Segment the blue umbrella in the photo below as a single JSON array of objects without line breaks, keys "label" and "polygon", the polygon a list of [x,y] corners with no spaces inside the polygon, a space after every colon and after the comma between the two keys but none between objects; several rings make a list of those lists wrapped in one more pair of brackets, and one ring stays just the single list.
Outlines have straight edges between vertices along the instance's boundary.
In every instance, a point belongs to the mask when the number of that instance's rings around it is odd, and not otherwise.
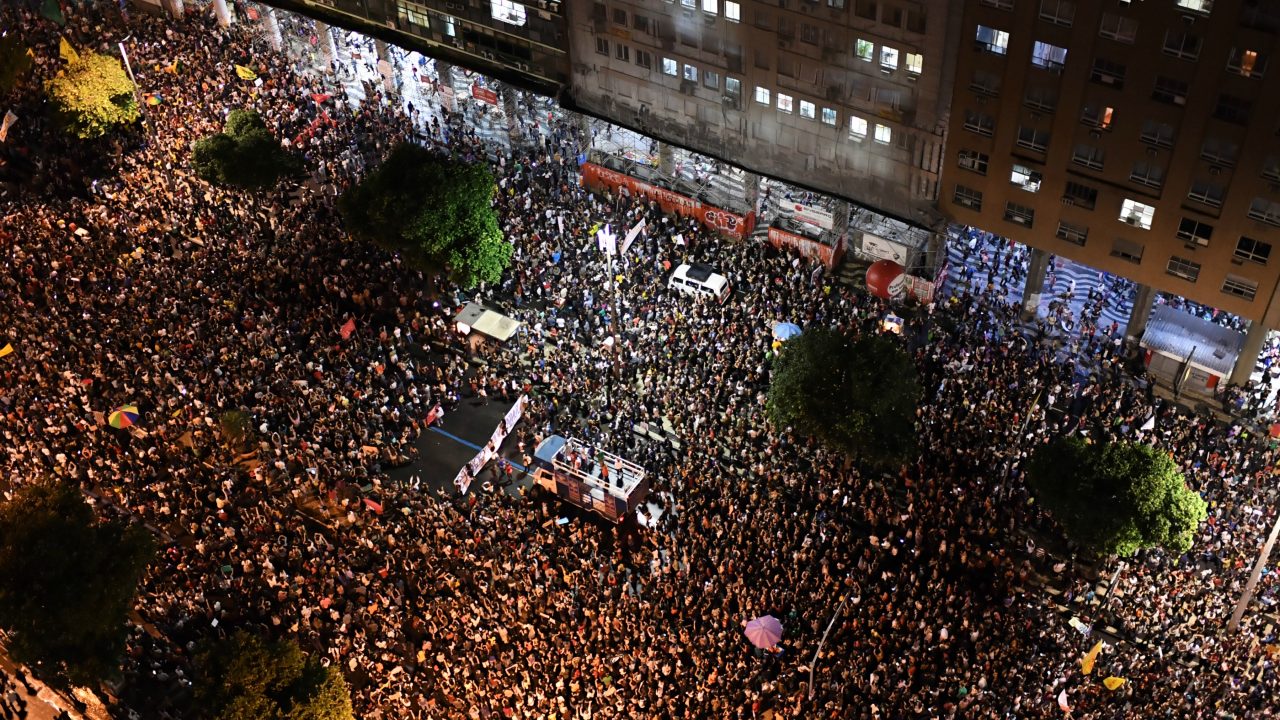
[{"label": "blue umbrella", "polygon": [[799,326],[793,323],[783,322],[774,325],[772,333],[774,338],[781,341],[786,341],[800,334],[802,330]]}]

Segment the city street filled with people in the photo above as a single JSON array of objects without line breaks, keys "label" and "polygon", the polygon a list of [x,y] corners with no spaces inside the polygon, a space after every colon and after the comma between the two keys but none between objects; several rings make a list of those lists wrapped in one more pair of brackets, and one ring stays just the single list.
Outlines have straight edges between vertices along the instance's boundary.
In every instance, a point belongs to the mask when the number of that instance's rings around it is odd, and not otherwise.
[{"label": "city street filled with people", "polygon": [[[105,52],[126,41],[141,91],[159,97],[136,131],[93,145],[66,138],[47,117],[36,82],[17,93],[5,161],[24,176],[0,197],[0,342],[16,350],[0,359],[0,463],[6,495],[28,479],[55,476],[79,485],[104,515],[130,515],[155,530],[162,547],[138,597],[118,701],[141,717],[183,717],[197,643],[239,629],[292,638],[346,673],[358,717],[443,719],[700,718],[1063,718],[1277,718],[1275,609],[1280,589],[1271,563],[1239,632],[1224,628],[1276,512],[1275,450],[1250,425],[1221,423],[1161,399],[1126,373],[1114,327],[1095,327],[1065,360],[1055,346],[1018,336],[1018,309],[999,290],[959,281],[933,305],[913,310],[905,336],[926,392],[917,414],[918,458],[892,473],[875,473],[768,422],[764,412],[776,322],[879,333],[887,303],[817,271],[813,263],[746,240],[728,240],[633,197],[594,193],[578,183],[585,125],[560,116],[535,118],[510,149],[487,147],[461,111],[397,101],[369,82],[359,106],[346,105],[340,83],[273,51],[250,23],[223,28],[202,14],[175,21],[99,4],[70,8],[63,28],[23,5],[3,4],[0,20],[34,49],[37,81],[57,73],[59,38]],[[477,371],[452,325],[458,290],[343,232],[335,199],[402,140],[494,165],[502,227],[516,254],[501,283],[477,293],[524,323],[521,333]],[[427,414],[440,399],[505,394],[512,387],[530,397],[519,433],[530,447],[552,432],[584,439],[645,467],[663,512],[652,525],[556,524],[557,506],[474,485],[466,495],[390,480],[391,465],[408,461]],[[1145,440],[1170,452],[1211,507],[1190,553],[1178,558],[1152,550],[1129,560],[1114,597],[1097,597],[1098,570],[1077,558],[1031,499],[1022,475],[1034,447],[1064,434]],[[310,178],[256,194],[209,185],[190,169],[190,147],[238,108],[253,108],[303,156]],[[675,293],[666,284],[674,267],[696,260],[729,277],[734,293],[722,304]],[[252,416],[254,458],[244,463],[221,443],[217,418],[232,409]],[[599,226],[628,229],[644,218],[648,231],[611,267],[592,236]],[[760,651],[743,634],[745,622],[767,613],[782,620],[782,641]],[[108,427],[103,417],[126,402],[140,408],[136,433]],[[1118,631],[1087,676],[1080,660],[1109,624]],[[634,425],[667,422],[681,447],[637,436]],[[378,488],[378,508],[358,500],[364,486]],[[249,66],[261,82],[238,78],[235,65]]]}]

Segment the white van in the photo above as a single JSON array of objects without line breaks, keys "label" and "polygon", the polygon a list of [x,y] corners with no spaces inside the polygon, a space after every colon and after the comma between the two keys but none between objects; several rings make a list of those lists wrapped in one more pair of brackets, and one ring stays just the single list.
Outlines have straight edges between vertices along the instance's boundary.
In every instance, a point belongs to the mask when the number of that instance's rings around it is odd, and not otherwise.
[{"label": "white van", "polygon": [[692,264],[686,263],[680,265],[669,279],[668,288],[687,294],[715,298],[717,302],[724,302],[729,296],[731,292],[731,287],[726,277],[717,273],[708,265],[696,263]]}]

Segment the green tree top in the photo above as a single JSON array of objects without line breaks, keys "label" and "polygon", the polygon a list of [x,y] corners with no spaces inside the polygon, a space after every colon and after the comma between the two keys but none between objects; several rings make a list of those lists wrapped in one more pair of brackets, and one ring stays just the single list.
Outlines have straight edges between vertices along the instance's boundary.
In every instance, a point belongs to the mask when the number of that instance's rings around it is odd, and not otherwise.
[{"label": "green tree top", "polygon": [[111,56],[85,50],[45,85],[46,91],[56,111],[69,130],[80,138],[94,138],[105,134],[116,126],[135,122],[141,117],[133,93],[134,87],[119,60]]},{"label": "green tree top", "polygon": [[464,288],[480,282],[497,282],[510,262],[512,248],[502,235],[492,201],[497,187],[490,170],[481,163],[468,164],[440,156],[420,146],[406,143],[393,148],[386,161],[340,199],[339,206],[348,230],[354,235],[403,253],[413,262],[429,269],[448,271],[452,280]]},{"label": "green tree top", "polygon": [[305,658],[296,643],[291,640],[266,641],[255,635],[239,631],[230,638],[207,647],[197,656],[196,700],[206,711],[207,717],[217,720],[352,720],[353,714],[348,688],[340,671],[335,667],[324,667],[313,658]]},{"label": "green tree top", "polygon": [[302,167],[300,159],[295,155],[286,151],[268,129],[260,114],[252,110],[237,109],[230,112],[224,125],[224,131],[198,140],[192,147],[192,163],[198,175],[207,181],[251,190],[272,187],[284,176],[298,172]]},{"label": "green tree top", "polygon": [[1182,472],[1168,454],[1149,445],[1127,442],[1116,442],[1087,444],[1077,437],[1059,439],[1038,448],[1032,458],[1028,479],[1037,499],[1064,529],[1071,539],[1095,554],[1129,556],[1141,548],[1160,547],[1179,555],[1190,549],[1198,526],[1207,516],[1206,504],[1199,495],[1187,487]]},{"label": "green tree top", "polygon": [[116,522],[98,522],[78,489],[64,483],[48,482],[22,487],[12,500],[0,506],[0,622],[11,634],[10,653],[21,662],[36,664],[53,670],[59,679],[85,685],[103,679],[115,671],[124,650],[126,616],[132,606],[139,581],[154,554],[154,539],[143,527]]},{"label": "green tree top", "polygon": [[874,466],[886,467],[908,461],[915,447],[914,417],[922,395],[914,363],[895,339],[882,335],[869,335],[853,338],[830,329],[808,329],[785,343],[772,371],[766,411],[776,428],[791,427],[797,434],[818,438],[836,450],[855,457]]}]

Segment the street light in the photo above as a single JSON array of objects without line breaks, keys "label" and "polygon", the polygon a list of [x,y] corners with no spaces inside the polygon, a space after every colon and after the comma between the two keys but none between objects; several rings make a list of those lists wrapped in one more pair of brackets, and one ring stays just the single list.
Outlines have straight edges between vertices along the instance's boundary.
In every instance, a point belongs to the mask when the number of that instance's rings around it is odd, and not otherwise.
[{"label": "street light", "polygon": [[[619,290],[614,267],[614,258],[617,253],[617,235],[612,232],[611,224],[607,224],[597,232],[597,241],[599,249],[608,257],[608,282],[612,296],[613,314],[610,325],[610,336],[613,337],[621,320],[621,316],[618,311],[619,305]],[[610,364],[606,377],[606,404],[612,411],[611,388],[616,362]],[[611,353],[619,353],[620,334],[612,344]]]}]

